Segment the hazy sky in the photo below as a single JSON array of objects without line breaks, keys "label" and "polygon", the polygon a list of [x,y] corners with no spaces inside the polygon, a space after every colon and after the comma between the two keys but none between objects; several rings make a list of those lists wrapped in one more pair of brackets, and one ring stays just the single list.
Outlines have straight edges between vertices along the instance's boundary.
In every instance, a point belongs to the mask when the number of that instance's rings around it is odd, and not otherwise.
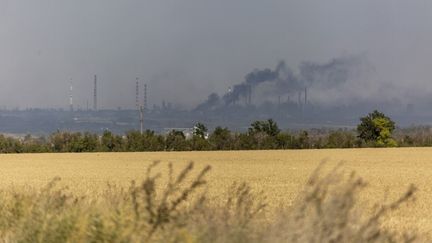
[{"label": "hazy sky", "polygon": [[[179,103],[186,107],[196,104],[211,92],[223,93],[229,86],[242,81],[245,74],[255,68],[274,67],[280,59],[285,59],[288,65],[295,68],[302,61],[324,62],[335,57],[354,54],[366,55],[376,69],[376,82],[385,83],[397,91],[386,95],[405,98],[432,95],[432,24],[432,1],[427,0],[270,0],[119,0],[0,0],[0,106],[17,107],[67,107],[69,82],[72,77],[74,88],[75,104],[84,107],[87,100],[92,101],[92,76],[98,74],[100,81],[99,89],[100,105],[105,108],[130,107],[134,105],[135,77],[139,77],[149,84],[149,98],[151,103],[158,103],[164,100]],[[367,84],[361,92],[369,92]]]}]

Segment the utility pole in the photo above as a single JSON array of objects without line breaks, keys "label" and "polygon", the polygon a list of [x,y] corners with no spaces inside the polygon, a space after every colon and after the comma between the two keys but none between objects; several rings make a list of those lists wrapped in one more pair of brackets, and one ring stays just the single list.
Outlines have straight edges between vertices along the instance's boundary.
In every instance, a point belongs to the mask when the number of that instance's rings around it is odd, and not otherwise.
[{"label": "utility pole", "polygon": [[71,78],[70,84],[70,88],[69,101],[70,111],[72,112],[74,111],[73,102],[73,87],[72,80]]},{"label": "utility pole", "polygon": [[306,107],[307,103],[307,87],[305,87],[304,95],[305,95],[304,100],[304,104]]},{"label": "utility pole", "polygon": [[93,110],[96,111],[97,111],[97,75],[94,75],[94,83],[93,98]]},{"label": "utility pole", "polygon": [[139,109],[140,109],[140,103],[139,99],[140,101],[139,92],[139,79],[137,76],[136,81],[136,108]]},{"label": "utility pole", "polygon": [[143,99],[144,112],[147,112],[148,107],[147,100],[147,84],[144,84],[144,101]]},{"label": "utility pole", "polygon": [[144,106],[142,105],[140,105],[140,134],[143,135],[144,127]]}]

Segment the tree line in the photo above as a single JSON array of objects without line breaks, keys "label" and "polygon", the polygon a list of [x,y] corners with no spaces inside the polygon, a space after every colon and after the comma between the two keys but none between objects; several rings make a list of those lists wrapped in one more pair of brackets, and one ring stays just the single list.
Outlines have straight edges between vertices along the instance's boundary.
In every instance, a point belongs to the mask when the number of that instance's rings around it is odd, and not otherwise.
[{"label": "tree line", "polygon": [[138,131],[130,131],[122,135],[115,134],[109,131],[104,131],[102,135],[91,133],[72,132],[58,131],[47,137],[33,137],[29,135],[21,139],[0,135],[0,153],[33,153],[56,152],[127,152],[150,151],[197,151],[220,150],[253,150],[276,149],[306,149],[339,148],[382,147],[409,146],[432,146],[432,130],[427,127],[422,127],[406,129],[400,129],[395,132],[395,123],[381,112],[375,111],[362,118],[356,130],[341,129],[335,130],[315,129],[293,132],[281,130],[276,122],[271,119],[262,121],[254,121],[246,132],[234,132],[225,127],[217,127],[210,133],[205,125],[201,123],[195,124],[192,137],[187,138],[182,131],[173,130],[166,134],[161,134],[148,130],[142,133]]}]

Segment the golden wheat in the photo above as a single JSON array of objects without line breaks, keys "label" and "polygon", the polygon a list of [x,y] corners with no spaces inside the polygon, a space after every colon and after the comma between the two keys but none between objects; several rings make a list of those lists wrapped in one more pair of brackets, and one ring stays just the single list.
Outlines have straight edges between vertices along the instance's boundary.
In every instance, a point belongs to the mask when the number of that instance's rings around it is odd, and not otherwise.
[{"label": "golden wheat", "polygon": [[[12,186],[29,186],[40,187],[45,185],[56,176],[62,177],[62,185],[68,186],[72,192],[84,194],[89,197],[101,194],[108,183],[128,187],[131,180],[141,181],[145,176],[148,165],[157,159],[164,163],[173,162],[174,168],[177,172],[190,161],[194,161],[197,168],[203,168],[207,165],[212,165],[212,173],[208,175],[209,194],[217,204],[218,196],[227,191],[233,182],[247,182],[255,191],[264,191],[271,209],[283,205],[290,205],[297,196],[312,172],[322,160],[327,160],[328,168],[332,167],[341,161],[346,161],[343,168],[349,171],[354,170],[370,184],[362,193],[363,203],[372,205],[376,202],[391,201],[403,194],[411,182],[418,187],[417,200],[404,206],[385,220],[383,224],[387,229],[400,230],[415,228],[421,233],[431,232],[432,228],[432,192],[432,148],[399,148],[395,149],[360,149],[261,151],[199,152],[115,153],[73,154],[44,154],[0,155],[0,188],[6,188]],[[168,166],[160,166],[161,174],[166,174]]]}]

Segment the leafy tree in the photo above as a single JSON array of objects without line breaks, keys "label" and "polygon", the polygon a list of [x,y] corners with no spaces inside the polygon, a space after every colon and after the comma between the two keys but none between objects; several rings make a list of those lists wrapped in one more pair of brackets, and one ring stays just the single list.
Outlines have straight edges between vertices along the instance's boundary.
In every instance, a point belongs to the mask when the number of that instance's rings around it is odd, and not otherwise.
[{"label": "leafy tree", "polygon": [[22,152],[25,153],[39,153],[50,152],[50,147],[47,145],[49,144],[45,137],[39,137],[37,138],[30,135],[26,135],[22,141]]},{"label": "leafy tree", "polygon": [[197,136],[201,138],[205,139],[208,131],[208,129],[205,125],[201,123],[197,123],[194,127],[193,134],[195,136]]},{"label": "leafy tree", "polygon": [[50,136],[51,145],[54,152],[80,152],[79,149],[78,141],[81,134],[76,134],[69,132],[63,132],[57,131]]},{"label": "leafy tree", "polygon": [[99,143],[97,134],[94,134],[87,132],[83,134],[82,141],[83,151],[86,152],[93,152],[97,151],[97,150]]},{"label": "leafy tree", "polygon": [[101,151],[106,152],[117,152],[122,151],[123,144],[122,137],[114,134],[111,131],[105,130],[101,138],[101,142],[100,147],[101,145]]},{"label": "leafy tree", "polygon": [[22,144],[18,141],[20,140],[11,137],[7,137],[3,135],[0,135],[0,153],[21,153],[22,151]]},{"label": "leafy tree", "polygon": [[156,134],[155,132],[150,130],[146,130],[142,135],[139,131],[130,131],[126,133],[125,146],[126,150],[129,151],[163,151],[165,147],[165,144],[164,137],[161,135]]},{"label": "leafy tree", "polygon": [[213,149],[218,150],[227,150],[232,149],[232,144],[233,140],[231,132],[227,127],[223,128],[218,126],[209,137],[209,141],[213,148]]},{"label": "leafy tree", "polygon": [[339,131],[334,131],[329,134],[327,138],[326,145],[326,147],[331,148],[349,148],[354,147],[355,141],[355,136],[352,132],[337,130]]},{"label": "leafy tree", "polygon": [[307,131],[302,131],[298,136],[296,140],[297,140],[297,144],[298,148],[303,149],[311,148],[310,147],[310,140],[309,135]]},{"label": "leafy tree", "polygon": [[395,123],[388,117],[384,114],[376,110],[373,112],[368,114],[367,116],[360,118],[361,123],[357,126],[358,137],[368,143],[372,142],[373,143],[379,146],[397,146],[396,141],[391,137],[393,132],[395,128]]},{"label": "leafy tree", "polygon": [[292,148],[292,143],[293,137],[287,132],[281,132],[276,136],[276,140],[278,149],[285,149]]},{"label": "leafy tree", "polygon": [[156,134],[155,132],[150,130],[146,130],[142,136],[144,145],[144,151],[163,151],[165,147],[165,144],[164,137],[161,135]]},{"label": "leafy tree", "polygon": [[280,129],[278,127],[277,123],[271,119],[264,121],[256,121],[252,123],[248,131],[247,136],[239,136],[242,140],[241,143],[246,143],[247,149],[274,149],[278,147],[278,143],[276,137],[280,133]]},{"label": "leafy tree", "polygon": [[125,147],[128,152],[144,151],[145,150],[143,141],[143,137],[139,131],[130,131],[126,133]]},{"label": "leafy tree", "polygon": [[254,135],[252,135],[248,133],[239,133],[234,135],[234,148],[237,150],[250,150],[257,149],[257,144],[255,140],[254,139]]},{"label": "leafy tree", "polygon": [[169,151],[183,151],[190,150],[190,147],[183,132],[181,131],[173,130],[166,136],[165,143],[165,149]]},{"label": "leafy tree", "polygon": [[266,120],[268,121],[256,121],[252,123],[250,129],[249,127],[249,132],[250,134],[263,133],[268,134],[266,135],[274,137],[280,133],[280,130],[276,122],[271,119]]},{"label": "leafy tree", "polygon": [[388,119],[379,117],[381,118],[377,118],[373,119],[373,123],[375,127],[379,130],[379,135],[375,143],[379,146],[388,146],[393,147],[397,146],[397,144],[395,140],[390,136],[392,136],[392,132],[394,129],[394,122],[392,125],[392,121]]},{"label": "leafy tree", "polygon": [[211,150],[211,146],[208,140],[200,136],[194,135],[190,141],[191,147],[192,150],[197,151],[202,151]]}]

